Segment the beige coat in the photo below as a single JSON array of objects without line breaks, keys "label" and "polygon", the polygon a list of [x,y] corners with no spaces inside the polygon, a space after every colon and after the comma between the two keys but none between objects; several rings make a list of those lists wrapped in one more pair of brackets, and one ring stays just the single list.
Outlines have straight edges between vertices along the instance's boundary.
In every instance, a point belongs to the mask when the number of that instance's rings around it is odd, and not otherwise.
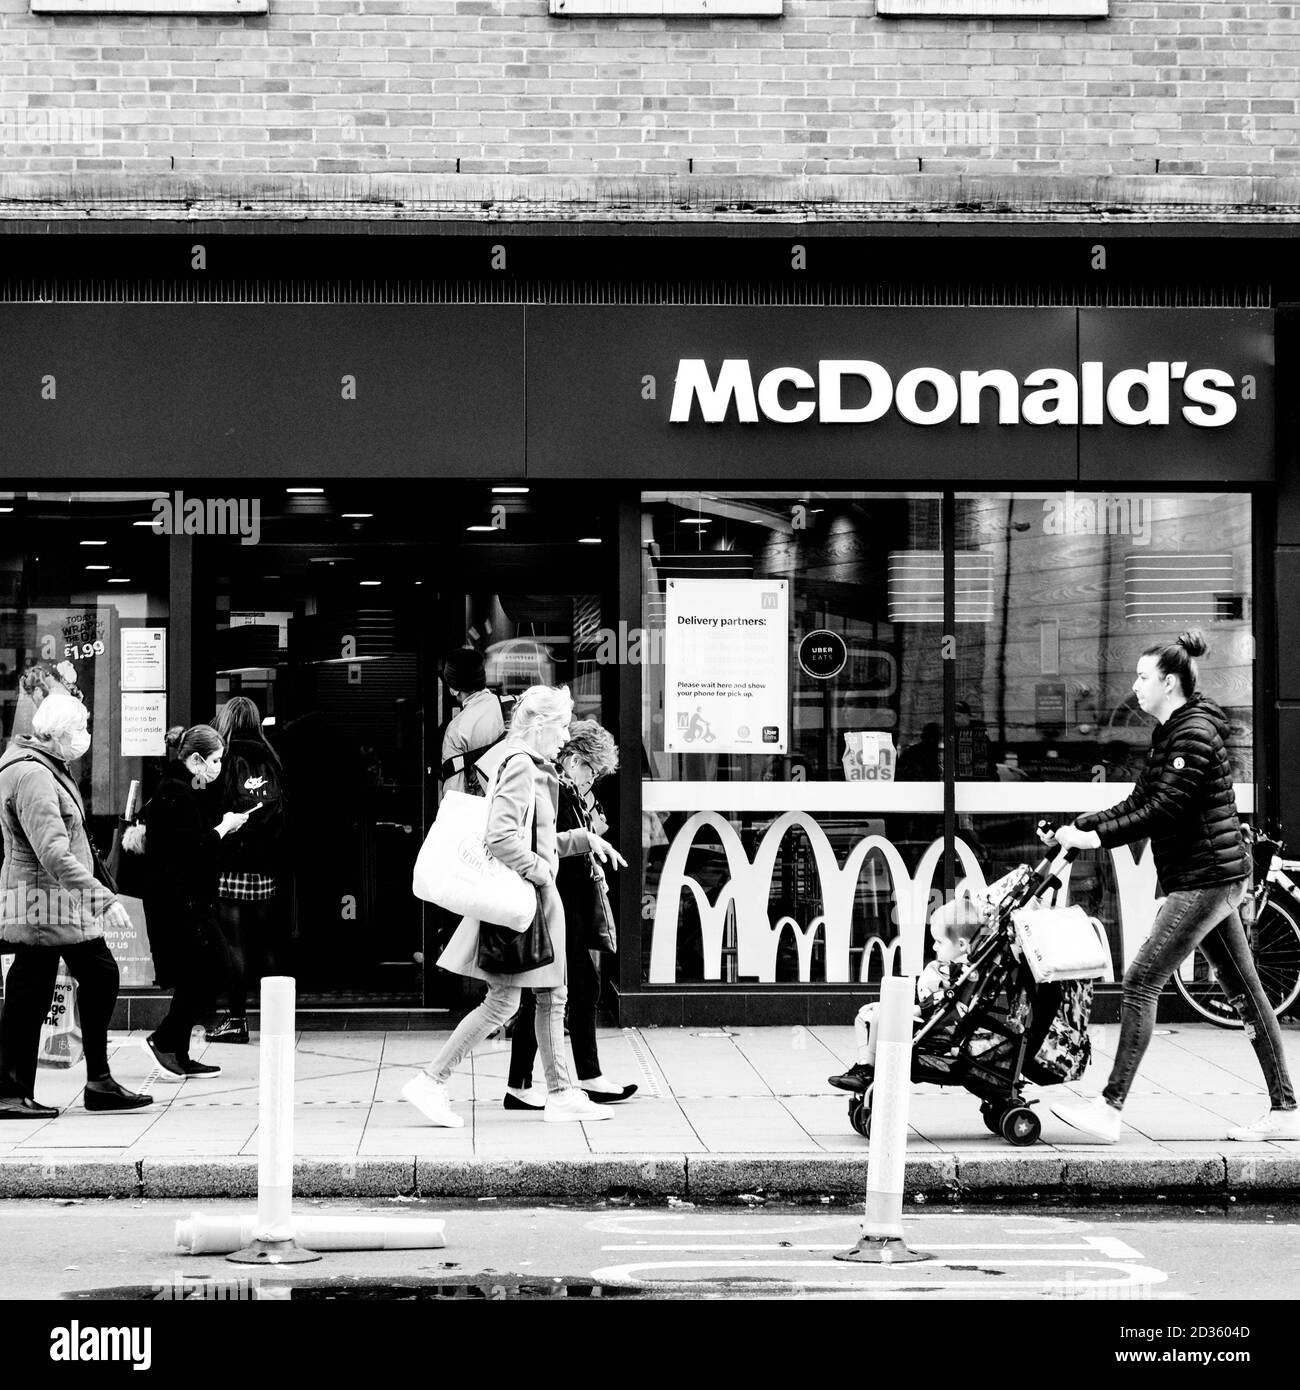
[{"label": "beige coat", "polygon": [[[587,832],[582,829],[557,833],[558,779],[555,767],[518,740],[509,737],[504,744],[501,769],[488,811],[486,846],[494,857],[532,883],[540,883],[542,864],[550,866],[552,880],[539,894],[539,909],[556,952],[552,965],[511,976],[489,974],[477,966],[479,921],[464,917],[438,961],[439,966],[454,973],[499,984],[537,989],[551,988],[565,983],[565,922],[562,904],[552,878],[560,857],[590,852],[591,846]],[[530,801],[535,805],[536,854],[527,822]]]}]

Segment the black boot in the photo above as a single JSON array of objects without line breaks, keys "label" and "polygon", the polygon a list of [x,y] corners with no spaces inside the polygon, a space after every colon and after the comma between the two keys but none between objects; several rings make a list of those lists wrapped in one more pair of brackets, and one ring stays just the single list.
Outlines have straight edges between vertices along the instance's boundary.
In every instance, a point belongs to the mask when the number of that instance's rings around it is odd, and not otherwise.
[{"label": "black boot", "polygon": [[110,1111],[135,1109],[152,1104],[154,1097],[141,1093],[135,1093],[125,1089],[110,1075],[88,1081],[85,1088],[84,1101],[86,1109],[92,1111]]}]

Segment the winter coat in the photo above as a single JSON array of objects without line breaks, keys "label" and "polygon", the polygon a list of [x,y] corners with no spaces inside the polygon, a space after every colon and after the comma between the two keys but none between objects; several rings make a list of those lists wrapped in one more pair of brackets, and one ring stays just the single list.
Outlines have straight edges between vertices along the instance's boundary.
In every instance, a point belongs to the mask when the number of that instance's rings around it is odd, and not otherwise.
[{"label": "winter coat", "polygon": [[[557,831],[558,777],[555,767],[522,743],[508,738],[488,812],[486,846],[493,856],[531,882],[539,883],[542,864],[549,866],[554,877],[560,857],[590,852],[591,845],[585,829]],[[547,990],[565,983],[565,921],[563,905],[553,881],[538,890],[538,907],[555,951],[551,965],[513,975],[496,975],[482,970],[477,963],[479,921],[463,917],[437,964],[453,973],[505,985]],[[531,834],[527,825],[529,802],[535,803],[535,819]]]},{"label": "winter coat", "polygon": [[0,868],[0,939],[10,943],[46,947],[72,946],[103,937],[102,915],[117,899],[111,891],[94,877],[92,852],[85,823],[84,802],[64,762],[51,754],[47,741],[23,734],[14,738],[0,759],[0,829],[3,835],[3,864]]},{"label": "winter coat", "polygon": [[226,811],[246,812],[255,805],[260,805],[240,830],[225,837],[219,843],[218,862],[221,872],[255,873],[274,878],[282,874],[285,864],[286,800],[280,763],[268,751],[266,745],[255,739],[233,739],[224,753],[221,778],[207,789],[207,795],[216,797],[219,806],[210,813],[215,821]]},{"label": "winter coat", "polygon": [[146,825],[146,923],[158,984],[174,983],[183,961],[219,956],[221,939],[215,923],[221,837],[214,826],[221,813],[217,800],[193,785],[191,774],[179,760],[168,765],[156,792],[140,815]]},{"label": "winter coat", "polygon": [[1165,893],[1216,886],[1248,877],[1250,866],[1237,813],[1230,763],[1224,741],[1229,724],[1223,710],[1203,695],[1194,695],[1155,729],[1148,757],[1129,798],[1108,810],[1083,816],[1075,824],[1082,830],[1095,830],[1107,849],[1149,836],[1161,885]]}]

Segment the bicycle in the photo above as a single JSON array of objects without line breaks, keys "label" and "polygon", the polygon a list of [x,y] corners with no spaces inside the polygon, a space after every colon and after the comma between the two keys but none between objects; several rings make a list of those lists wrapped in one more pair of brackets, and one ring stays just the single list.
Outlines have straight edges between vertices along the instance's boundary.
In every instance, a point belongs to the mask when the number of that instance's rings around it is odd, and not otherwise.
[{"label": "bicycle", "polygon": [[[1264,992],[1279,1019],[1300,996],[1300,889],[1289,875],[1300,871],[1300,861],[1283,859],[1284,842],[1250,826],[1244,830],[1253,855],[1255,884],[1239,910]],[[1197,1015],[1218,1026],[1235,1030],[1243,1027],[1199,946],[1183,963],[1173,977],[1176,990]]]}]

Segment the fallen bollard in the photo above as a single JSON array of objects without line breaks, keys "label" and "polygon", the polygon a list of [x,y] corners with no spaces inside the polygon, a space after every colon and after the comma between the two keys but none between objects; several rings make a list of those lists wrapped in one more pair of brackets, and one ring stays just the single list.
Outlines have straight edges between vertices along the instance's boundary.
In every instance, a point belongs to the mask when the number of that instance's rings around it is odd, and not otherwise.
[{"label": "fallen bollard", "polygon": [[854,1249],[834,1255],[835,1260],[889,1264],[930,1259],[929,1253],[911,1251],[905,1242],[902,1221],[910,1087],[915,982],[912,976],[882,978],[876,1025],[878,1038],[872,1095],[865,1215],[860,1239]]},{"label": "fallen bollard", "polygon": [[[445,1220],[420,1217],[321,1213],[296,1216],[292,1223],[292,1237],[303,1249],[319,1252],[444,1248],[445,1244]],[[208,1216],[197,1213],[175,1224],[176,1250],[191,1254],[228,1254],[249,1246],[256,1238],[259,1220],[255,1214]]]}]

